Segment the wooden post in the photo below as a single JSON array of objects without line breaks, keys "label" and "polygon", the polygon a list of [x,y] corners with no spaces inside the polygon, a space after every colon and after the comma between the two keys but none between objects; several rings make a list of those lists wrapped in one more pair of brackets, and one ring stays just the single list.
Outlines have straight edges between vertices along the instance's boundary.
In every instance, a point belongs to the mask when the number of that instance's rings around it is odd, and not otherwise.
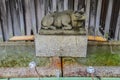
[{"label": "wooden post", "polygon": [[118,40],[118,37],[120,41],[119,33],[120,35],[120,8],[119,11],[117,22],[115,33],[115,38],[113,39]]},{"label": "wooden post", "polygon": [[88,35],[88,33],[89,21],[90,8],[90,0],[86,0],[86,14],[85,27]]},{"label": "wooden post", "polygon": [[118,40],[120,40],[120,30],[119,28]]},{"label": "wooden post", "polygon": [[100,25],[100,18],[102,5],[102,0],[98,0],[97,10],[96,17],[95,30],[95,35],[100,35],[99,29]]},{"label": "wooden post", "polygon": [[68,0],[68,9],[70,10],[74,10],[74,0]]},{"label": "wooden post", "polygon": [[8,0],[6,2],[7,14],[7,18],[8,30],[8,34],[9,36],[13,36],[13,32],[12,28],[13,26],[12,22],[12,18],[10,10],[10,1]]},{"label": "wooden post", "polygon": [[[42,19],[45,14],[45,0],[40,0],[40,14],[37,15],[40,15],[40,20],[43,20]],[[40,31],[41,28],[42,27],[38,28]],[[40,22],[41,25],[41,21]]]},{"label": "wooden post", "polygon": [[90,34],[95,35],[95,31],[94,33],[95,29],[95,25],[96,19],[96,1],[98,0],[91,0],[90,5],[91,3],[90,8],[90,26],[88,27],[90,27],[92,31],[90,31]]},{"label": "wooden post", "polygon": [[30,16],[31,18],[30,12],[30,8],[31,4],[30,6],[30,0],[24,0],[24,8],[25,12],[24,10],[25,18],[25,30],[26,28],[25,33],[27,35],[31,35],[31,29],[32,23],[31,25],[31,20]]},{"label": "wooden post", "polygon": [[25,28],[24,30],[25,26],[24,16],[23,9],[23,0],[19,0],[19,8],[20,6],[19,11],[20,23],[21,34],[24,35],[25,35]]},{"label": "wooden post", "polygon": [[42,20],[41,13],[40,4],[40,0],[34,0],[35,2],[35,6],[36,18],[36,25],[37,31],[35,32],[39,33],[38,32],[41,27],[41,18]]},{"label": "wooden post", "polygon": [[55,11],[57,10],[57,0],[53,0],[53,9],[52,7],[53,11]]},{"label": "wooden post", "polygon": [[52,8],[53,4],[52,0],[49,0],[49,11],[52,11],[53,13],[53,6]]},{"label": "wooden post", "polygon": [[0,42],[2,38],[2,34],[1,25],[1,21],[0,24]]},{"label": "wooden post", "polygon": [[57,0],[58,2],[57,1],[58,11],[63,11],[64,7],[63,4],[64,6],[63,2],[65,1],[61,0]]},{"label": "wooden post", "polygon": [[24,0],[24,4],[25,8],[24,6],[25,10],[25,19],[26,29],[26,33],[27,35],[31,35],[31,31],[34,33],[36,33],[36,23],[35,10],[34,1],[32,0],[33,1],[28,0]]},{"label": "wooden post", "polygon": [[81,8],[85,8],[85,0],[78,0],[78,10],[83,9]]},{"label": "wooden post", "polygon": [[68,0],[64,0],[64,10],[68,10]]},{"label": "wooden post", "polygon": [[105,24],[104,37],[108,36],[109,34],[110,23],[111,19],[112,9],[113,4],[113,0],[109,0],[107,12],[105,23]]},{"label": "wooden post", "polygon": [[6,9],[5,0],[0,0],[0,17],[1,27],[3,39],[3,41],[7,41],[9,37],[8,32],[7,18],[7,13]]},{"label": "wooden post", "polygon": [[31,6],[30,9],[30,15],[31,25],[32,23],[31,27],[33,31],[34,34],[36,34],[36,20],[35,13],[35,9],[34,0],[31,0],[29,5]]},{"label": "wooden post", "polygon": [[10,9],[12,18],[13,30],[13,34],[14,36],[21,35],[20,22],[19,16],[20,18],[19,14],[19,10],[20,6],[19,7],[18,1],[14,0],[13,0],[11,1],[10,2]]},{"label": "wooden post", "polygon": [[44,4],[45,9],[44,12],[45,10],[45,14],[46,16],[49,11],[48,9],[49,7],[49,0],[46,0]]},{"label": "wooden post", "polygon": [[77,11],[78,9],[78,0],[74,0],[74,10]]}]

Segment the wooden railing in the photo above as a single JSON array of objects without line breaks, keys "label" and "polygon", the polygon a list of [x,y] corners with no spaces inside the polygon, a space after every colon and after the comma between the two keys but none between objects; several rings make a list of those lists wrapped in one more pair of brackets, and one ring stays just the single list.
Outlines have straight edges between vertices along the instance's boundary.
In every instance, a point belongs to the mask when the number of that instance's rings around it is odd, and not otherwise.
[{"label": "wooden railing", "polygon": [[86,18],[85,25],[86,29],[88,29],[89,34],[96,35],[98,35],[97,36],[102,34],[103,37],[107,37],[107,38],[116,40],[120,40],[120,4],[120,0],[0,0],[0,36],[4,42],[5,41],[8,40],[10,37],[14,36],[29,35],[38,33],[38,32],[41,27],[41,21],[42,17],[48,13],[50,10],[51,12],[55,11],[72,10],[79,10],[82,8],[84,8],[86,13]]}]

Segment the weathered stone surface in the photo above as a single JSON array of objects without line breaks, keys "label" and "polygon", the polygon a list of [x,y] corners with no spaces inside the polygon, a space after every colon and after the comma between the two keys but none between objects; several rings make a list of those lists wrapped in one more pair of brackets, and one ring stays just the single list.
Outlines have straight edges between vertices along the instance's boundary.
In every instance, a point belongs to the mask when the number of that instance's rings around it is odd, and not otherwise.
[{"label": "weathered stone surface", "polygon": [[65,56],[80,57],[86,57],[87,45],[87,36],[81,35],[36,35],[35,39],[36,55],[37,56],[47,56],[45,57],[50,56]]},{"label": "weathered stone surface", "polygon": [[86,32],[84,28],[80,28],[79,31],[71,30],[59,30],[61,29],[53,30],[48,30],[40,29],[39,34],[44,35],[86,35]]},{"label": "weathered stone surface", "polygon": [[[37,63],[38,68],[37,68],[40,74],[40,76],[46,76],[44,77],[51,76],[55,76],[56,72],[56,70],[60,69],[60,63],[59,58],[52,58],[52,56],[49,60],[49,58],[37,57],[35,55],[35,48],[34,42],[7,42],[5,43],[0,43],[0,62],[3,62],[3,60],[7,61],[9,63],[3,63],[6,64],[3,66],[2,64],[0,67],[0,77],[35,77],[33,76],[38,77],[34,69],[31,70],[27,67],[30,61],[35,60]],[[120,42],[111,43],[111,44],[108,42],[103,43],[95,42],[88,42],[88,50],[87,57],[83,59],[84,58],[80,59],[80,60],[75,58],[75,59],[71,57],[67,57],[67,62],[64,63],[64,60],[62,60],[63,62],[63,76],[86,76],[86,67],[90,65],[92,65],[96,70],[96,75],[98,75],[102,77],[112,76],[116,77],[120,77],[120,70],[119,63],[114,65],[114,64],[108,64],[110,65],[109,66],[105,64],[101,63],[100,62],[101,66],[93,62],[95,62],[99,63],[95,60],[96,57],[98,61],[106,62],[110,63],[109,62],[107,59],[101,60],[105,57],[104,56],[103,54],[110,53],[110,45],[112,44],[113,51],[115,52],[119,52],[120,50]],[[111,58],[111,57],[107,55],[107,57],[116,63],[116,58]],[[91,64],[85,64],[87,60],[89,60],[90,63]],[[18,63],[12,63],[15,65],[13,65],[9,62],[16,62],[21,61]],[[97,56],[93,55],[93,53],[100,54]],[[117,55],[120,53],[116,54],[116,53],[112,56]],[[118,50],[117,51],[114,49],[118,48]],[[8,64],[9,64],[11,65],[9,66]],[[89,59],[86,58],[91,58]],[[65,56],[64,58],[66,58]],[[119,58],[118,60],[120,60]],[[88,74],[87,76],[89,76]],[[12,56],[9,56],[10,55]],[[90,60],[91,59],[91,62]]]},{"label": "weathered stone surface", "polygon": [[59,71],[60,71],[60,70],[53,67],[48,68],[50,67],[37,67],[37,72],[34,68],[32,69],[28,68],[30,67],[22,67],[20,68],[0,68],[0,75],[1,79],[2,77],[6,78],[5,77],[7,78],[10,77],[8,78],[13,77],[11,78],[16,77],[44,77],[49,76],[47,77],[56,76],[56,72]]},{"label": "weathered stone surface", "polygon": [[0,43],[0,67],[28,67],[29,62],[34,61],[37,63],[37,66],[45,66],[50,64],[50,58],[46,57],[47,58],[43,57],[36,57],[35,52],[35,47],[34,42],[2,42],[4,43]]},{"label": "weathered stone surface", "polygon": [[[110,66],[111,67],[105,66],[94,66],[95,71],[94,75],[102,77],[120,77],[120,73],[119,70],[120,72],[120,67]],[[90,76],[86,71],[86,70],[88,66],[74,65],[69,66],[71,65],[67,66],[64,66],[64,71],[63,69],[64,73],[63,75],[66,76],[70,76],[68,77],[73,76]]]},{"label": "weathered stone surface", "polygon": [[[56,76],[56,72],[57,74],[58,70],[61,71],[61,70],[54,67],[37,67],[37,69],[38,73],[36,71],[33,67],[33,69],[31,69],[28,67],[22,67],[20,68],[0,68],[0,75],[1,79],[2,77],[6,78],[5,77],[9,78],[7,77],[13,77],[11,78],[16,77],[39,77],[37,76],[44,77],[49,77]],[[63,72],[63,76],[66,77],[80,76],[85,77],[90,76],[87,72],[86,74],[86,70],[87,66],[73,65],[71,66],[64,66]],[[96,71],[94,75],[99,76],[102,78],[103,77],[120,77],[120,74],[119,70],[120,72],[120,67],[112,67],[114,66],[109,67],[101,66],[102,67],[98,66],[94,66],[94,67]],[[39,76],[38,74],[39,73]]]}]

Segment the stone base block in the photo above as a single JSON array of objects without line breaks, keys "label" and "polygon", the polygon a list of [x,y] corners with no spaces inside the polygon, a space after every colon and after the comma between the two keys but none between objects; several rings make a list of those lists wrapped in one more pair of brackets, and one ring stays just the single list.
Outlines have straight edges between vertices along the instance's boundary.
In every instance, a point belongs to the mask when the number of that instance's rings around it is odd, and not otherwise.
[{"label": "stone base block", "polygon": [[86,57],[87,45],[87,36],[85,35],[36,35],[35,40],[36,56],[43,56],[47,57],[52,56],[64,56],[79,57]]}]

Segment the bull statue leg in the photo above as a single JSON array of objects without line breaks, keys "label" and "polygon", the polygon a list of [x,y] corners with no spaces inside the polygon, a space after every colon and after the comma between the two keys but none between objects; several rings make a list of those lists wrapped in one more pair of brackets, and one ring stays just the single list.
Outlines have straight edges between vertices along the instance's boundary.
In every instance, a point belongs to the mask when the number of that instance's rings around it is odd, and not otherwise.
[{"label": "bull statue leg", "polygon": [[52,26],[50,26],[49,29],[56,30],[56,27]]},{"label": "bull statue leg", "polygon": [[64,30],[68,30],[72,29],[72,26],[70,24],[66,23],[62,24],[65,26],[61,28]]},{"label": "bull statue leg", "polygon": [[69,15],[64,15],[66,16],[61,16],[63,17],[62,20],[62,25],[63,25],[62,29],[68,30],[72,29],[72,27],[69,23],[71,22],[71,19]]}]

